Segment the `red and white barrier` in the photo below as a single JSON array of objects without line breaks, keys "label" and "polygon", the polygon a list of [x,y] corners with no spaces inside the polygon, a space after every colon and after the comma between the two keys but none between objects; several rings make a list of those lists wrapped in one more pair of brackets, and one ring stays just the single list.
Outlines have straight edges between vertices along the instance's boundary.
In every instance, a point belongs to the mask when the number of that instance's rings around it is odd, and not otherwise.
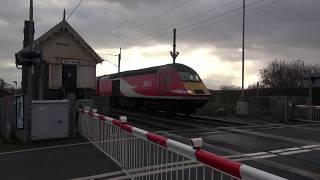
[{"label": "red and white barrier", "polygon": [[285,180],[285,178],[280,177],[258,169],[242,164],[238,162],[227,159],[207,151],[203,150],[200,148],[193,148],[192,146],[181,143],[167,138],[144,130],[134,127],[129,125],[125,122],[101,115],[91,111],[80,109],[79,111],[83,113],[87,114],[92,117],[103,121],[108,124],[116,126],[138,138],[157,144],[181,155],[192,160],[196,160],[210,167],[218,170],[239,179],[250,180]]}]

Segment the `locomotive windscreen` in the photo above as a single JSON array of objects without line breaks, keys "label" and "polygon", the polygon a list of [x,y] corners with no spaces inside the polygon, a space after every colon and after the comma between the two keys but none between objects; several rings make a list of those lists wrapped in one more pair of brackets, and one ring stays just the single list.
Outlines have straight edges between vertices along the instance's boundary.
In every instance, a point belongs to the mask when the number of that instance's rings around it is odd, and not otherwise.
[{"label": "locomotive windscreen", "polygon": [[180,79],[183,81],[195,82],[199,82],[201,81],[198,75],[190,72],[179,72]]}]

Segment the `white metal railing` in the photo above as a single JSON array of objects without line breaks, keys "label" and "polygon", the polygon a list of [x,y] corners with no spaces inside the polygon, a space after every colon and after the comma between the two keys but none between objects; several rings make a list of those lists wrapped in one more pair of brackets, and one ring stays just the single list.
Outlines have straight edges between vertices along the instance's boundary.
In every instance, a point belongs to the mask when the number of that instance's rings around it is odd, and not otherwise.
[{"label": "white metal railing", "polygon": [[320,121],[320,106],[315,106],[301,105],[297,105],[292,109],[293,113],[293,119],[296,120],[301,120],[316,121]]},{"label": "white metal railing", "polygon": [[252,180],[265,179],[282,180],[282,178],[237,162],[229,160],[203,150],[200,147],[194,148],[193,147],[131,126],[126,123],[126,118],[119,118],[123,121],[113,119],[96,113],[94,111],[81,109],[79,115],[78,123],[79,133],[90,141],[98,148],[102,151],[121,167],[128,176],[124,178],[139,179],[160,179],[173,180],[178,179],[182,180],[213,179],[248,179]]}]

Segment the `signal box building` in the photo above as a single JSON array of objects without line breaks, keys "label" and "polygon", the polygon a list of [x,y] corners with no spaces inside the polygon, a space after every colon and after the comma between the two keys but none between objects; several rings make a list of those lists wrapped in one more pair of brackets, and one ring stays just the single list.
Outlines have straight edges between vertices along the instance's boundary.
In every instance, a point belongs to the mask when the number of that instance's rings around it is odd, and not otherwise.
[{"label": "signal box building", "polygon": [[47,32],[34,41],[35,51],[42,53],[41,61],[34,66],[33,77],[33,99],[43,99],[45,100],[60,99],[66,98],[68,93],[75,93],[77,99],[88,98],[94,95],[96,85],[95,77],[96,79],[96,64],[100,63],[103,61],[97,54],[83,39],[66,21],[65,20],[65,16],[62,21]]}]

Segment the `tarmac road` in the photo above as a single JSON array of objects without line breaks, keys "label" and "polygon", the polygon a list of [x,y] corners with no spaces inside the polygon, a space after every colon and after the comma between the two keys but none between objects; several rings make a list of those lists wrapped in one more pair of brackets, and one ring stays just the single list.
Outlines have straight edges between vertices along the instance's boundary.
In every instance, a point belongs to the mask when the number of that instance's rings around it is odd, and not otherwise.
[{"label": "tarmac road", "polygon": [[310,124],[291,125],[289,124],[270,125],[253,127],[243,127],[217,128],[205,131],[202,129],[198,131],[194,130],[189,132],[185,131],[160,131],[159,133],[172,139],[186,143],[188,143],[190,138],[199,137],[203,137],[205,143],[203,149],[231,159],[271,173],[290,179],[306,180],[309,179],[320,179],[320,123],[314,123]]},{"label": "tarmac road", "polygon": [[78,137],[74,139],[64,139],[45,141],[27,145],[27,147],[22,145],[23,149],[18,150],[16,145],[14,151],[0,152],[0,179],[5,180],[36,180],[40,179],[53,180],[58,180],[69,179],[106,173],[119,171],[122,169],[93,145],[82,138]]}]

